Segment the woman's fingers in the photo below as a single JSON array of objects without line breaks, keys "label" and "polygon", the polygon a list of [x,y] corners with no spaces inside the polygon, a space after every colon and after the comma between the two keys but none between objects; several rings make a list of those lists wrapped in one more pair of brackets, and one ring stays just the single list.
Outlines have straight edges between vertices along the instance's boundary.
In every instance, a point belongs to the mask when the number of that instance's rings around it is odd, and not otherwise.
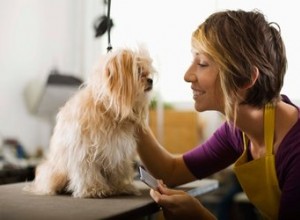
[{"label": "woman's fingers", "polygon": [[173,189],[168,188],[166,185],[159,183],[158,190],[161,194],[169,195],[184,194],[185,192],[181,190]]},{"label": "woman's fingers", "polygon": [[172,202],[173,204],[171,196],[162,194],[159,192],[155,190],[151,189],[150,191],[150,195],[156,203],[165,208],[168,208],[172,207]]}]

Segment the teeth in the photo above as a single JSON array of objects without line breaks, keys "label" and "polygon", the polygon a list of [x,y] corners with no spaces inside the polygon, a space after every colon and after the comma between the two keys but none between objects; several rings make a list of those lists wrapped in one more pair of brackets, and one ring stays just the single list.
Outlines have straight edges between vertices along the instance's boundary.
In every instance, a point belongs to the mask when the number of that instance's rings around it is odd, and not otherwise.
[{"label": "teeth", "polygon": [[203,95],[205,93],[202,91],[197,91],[193,90],[193,95]]}]

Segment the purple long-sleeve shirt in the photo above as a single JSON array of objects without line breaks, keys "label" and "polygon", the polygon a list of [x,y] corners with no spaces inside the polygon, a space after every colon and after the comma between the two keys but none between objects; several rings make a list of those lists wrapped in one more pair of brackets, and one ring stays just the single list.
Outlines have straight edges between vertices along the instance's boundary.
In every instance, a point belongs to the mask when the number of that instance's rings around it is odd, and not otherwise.
[{"label": "purple long-sleeve shirt", "polygon": [[[197,178],[201,179],[225,168],[234,163],[241,155],[243,151],[243,145],[242,132],[237,128],[233,130],[226,121],[206,142],[184,154],[183,158],[188,168]],[[275,156],[275,166],[280,189],[282,193],[281,195],[279,213],[279,219],[300,219],[300,114],[298,106],[298,122],[291,128],[282,141]],[[295,106],[286,96],[282,95],[282,100],[285,102]],[[257,180],[257,184],[259,184],[259,180]]]}]

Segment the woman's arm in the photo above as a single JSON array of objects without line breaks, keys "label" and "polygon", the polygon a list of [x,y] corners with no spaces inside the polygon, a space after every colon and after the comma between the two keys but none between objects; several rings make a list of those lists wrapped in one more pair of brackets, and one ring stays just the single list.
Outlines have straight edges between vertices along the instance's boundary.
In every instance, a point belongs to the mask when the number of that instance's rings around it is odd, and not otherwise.
[{"label": "woman's arm", "polygon": [[141,160],[146,168],[152,175],[158,179],[162,179],[167,186],[174,186],[186,183],[195,180],[195,178],[192,174],[188,169],[183,159],[182,155],[174,155],[169,152],[164,148],[163,148],[154,136],[150,128],[144,130],[139,128],[138,135],[138,148],[137,150]]}]

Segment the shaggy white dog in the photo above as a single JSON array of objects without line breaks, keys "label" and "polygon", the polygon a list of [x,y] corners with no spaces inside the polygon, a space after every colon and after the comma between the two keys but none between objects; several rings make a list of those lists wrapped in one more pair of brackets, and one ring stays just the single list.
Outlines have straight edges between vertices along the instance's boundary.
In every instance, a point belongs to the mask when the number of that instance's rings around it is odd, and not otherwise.
[{"label": "shaggy white dog", "polygon": [[71,192],[74,197],[105,197],[122,194],[137,194],[138,190],[134,187],[133,182],[134,173],[133,162],[136,151],[136,139],[135,134],[138,127],[146,127],[150,97],[149,93],[152,89],[152,78],[154,71],[151,58],[145,49],[132,50],[124,48],[108,53],[93,75],[67,103],[62,107],[57,116],[57,120],[53,135],[51,139],[49,153],[47,159],[37,167],[35,179],[24,189],[36,194],[47,195],[53,195],[64,191]]}]

